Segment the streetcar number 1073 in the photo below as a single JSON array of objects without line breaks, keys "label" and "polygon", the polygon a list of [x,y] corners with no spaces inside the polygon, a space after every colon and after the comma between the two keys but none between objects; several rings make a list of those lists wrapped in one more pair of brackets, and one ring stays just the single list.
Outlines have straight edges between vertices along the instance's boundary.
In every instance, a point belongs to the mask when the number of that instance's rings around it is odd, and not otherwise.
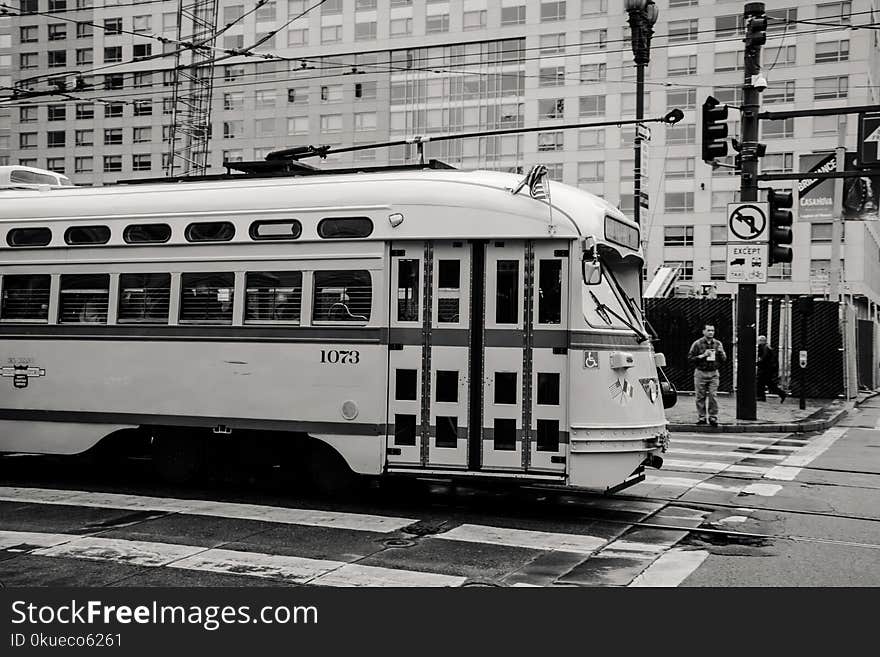
[{"label": "streetcar number 1073", "polygon": [[355,364],[359,363],[359,351],[353,350],[321,350],[321,363],[326,363],[335,364],[339,363],[344,364]]}]

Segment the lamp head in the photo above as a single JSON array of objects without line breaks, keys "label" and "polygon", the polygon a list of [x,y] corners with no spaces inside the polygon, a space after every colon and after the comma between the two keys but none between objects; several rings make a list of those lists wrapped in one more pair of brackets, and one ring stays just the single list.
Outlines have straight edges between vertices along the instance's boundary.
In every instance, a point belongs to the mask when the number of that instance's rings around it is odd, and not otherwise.
[{"label": "lamp head", "polygon": [[679,108],[675,108],[664,116],[664,122],[670,125],[674,125],[680,121],[684,118],[684,113]]}]

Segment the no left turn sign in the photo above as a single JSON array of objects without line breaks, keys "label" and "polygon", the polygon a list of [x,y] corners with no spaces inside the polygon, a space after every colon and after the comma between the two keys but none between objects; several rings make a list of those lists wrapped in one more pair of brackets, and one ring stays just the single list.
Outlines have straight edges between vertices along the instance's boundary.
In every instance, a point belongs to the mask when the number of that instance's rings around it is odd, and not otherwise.
[{"label": "no left turn sign", "polygon": [[766,202],[749,202],[745,203],[734,203],[728,204],[728,242],[747,242],[751,243],[767,241],[767,215],[768,211]]}]

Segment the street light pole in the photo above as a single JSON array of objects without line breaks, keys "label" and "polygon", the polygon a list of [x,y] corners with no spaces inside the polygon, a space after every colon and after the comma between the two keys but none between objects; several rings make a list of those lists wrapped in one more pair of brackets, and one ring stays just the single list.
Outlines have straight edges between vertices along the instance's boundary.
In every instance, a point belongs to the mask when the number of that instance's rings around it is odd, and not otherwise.
[{"label": "street light pole", "polygon": [[644,78],[645,68],[650,60],[650,46],[653,33],[653,27],[658,17],[658,9],[653,0],[625,0],[625,6],[631,31],[631,43],[636,69],[636,122],[636,133],[634,144],[634,219],[637,224],[641,224],[642,149],[641,122],[644,115]]}]

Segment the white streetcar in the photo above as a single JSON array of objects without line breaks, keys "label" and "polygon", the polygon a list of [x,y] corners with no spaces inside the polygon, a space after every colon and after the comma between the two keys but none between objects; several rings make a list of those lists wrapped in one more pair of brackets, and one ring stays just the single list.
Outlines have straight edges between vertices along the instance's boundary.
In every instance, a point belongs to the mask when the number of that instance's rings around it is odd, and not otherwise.
[{"label": "white streetcar", "polygon": [[45,187],[0,192],[0,452],[71,454],[87,451],[106,438],[150,443],[161,470],[179,475],[194,471],[210,451],[235,441],[240,454],[271,443],[305,466],[314,480],[335,482],[340,474],[484,477],[612,491],[641,480],[645,466],[659,467],[668,439],[664,407],[667,390],[641,314],[640,280],[643,261],[638,227],[601,198],[561,183],[531,180],[552,188],[552,202],[532,197],[515,174],[415,166],[353,173],[316,172],[290,177],[222,176],[217,179],[91,187]]}]

